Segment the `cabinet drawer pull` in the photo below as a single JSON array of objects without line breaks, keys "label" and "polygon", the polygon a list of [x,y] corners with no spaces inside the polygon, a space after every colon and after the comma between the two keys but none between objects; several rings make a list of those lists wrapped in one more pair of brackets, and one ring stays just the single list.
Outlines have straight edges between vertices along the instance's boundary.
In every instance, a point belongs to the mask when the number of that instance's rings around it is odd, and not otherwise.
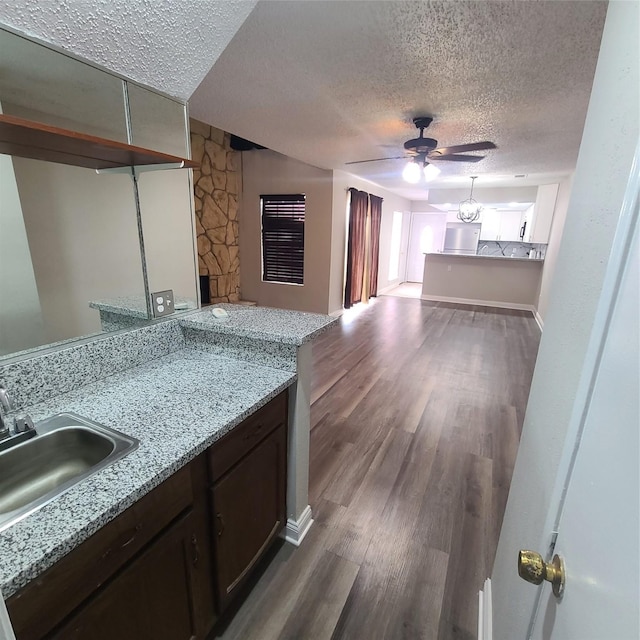
[{"label": "cabinet drawer pull", "polygon": [[217,521],[218,519],[219,525],[217,535],[220,537],[224,531],[225,527],[225,525],[222,514],[217,512],[216,517]]},{"label": "cabinet drawer pull", "polygon": [[120,539],[115,541],[110,547],[105,550],[101,557],[102,559],[106,559],[108,557],[116,550],[124,549],[129,545],[134,542],[138,533],[142,528],[143,524],[139,523],[136,526],[123,533],[120,537]]},{"label": "cabinet drawer pull", "polygon": [[192,557],[192,566],[196,566],[199,560],[199,550],[197,538],[195,532],[191,537],[191,542],[193,554]]},{"label": "cabinet drawer pull", "polygon": [[124,548],[130,544],[135,540],[137,534],[142,528],[142,524],[137,524],[134,529],[132,533],[126,542],[123,543],[120,548]]}]

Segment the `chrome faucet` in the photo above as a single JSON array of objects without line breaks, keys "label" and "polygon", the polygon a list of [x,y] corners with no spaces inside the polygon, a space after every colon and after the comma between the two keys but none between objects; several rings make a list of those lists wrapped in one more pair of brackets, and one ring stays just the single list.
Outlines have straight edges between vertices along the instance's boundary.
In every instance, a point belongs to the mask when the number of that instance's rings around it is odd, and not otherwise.
[{"label": "chrome faucet", "polygon": [[9,437],[11,434],[9,426],[7,422],[7,414],[15,409],[14,407],[12,399],[8,391],[4,386],[0,385],[0,440]]},{"label": "chrome faucet", "polygon": [[10,419],[8,414],[15,412],[16,410],[12,397],[6,388],[0,384],[0,441],[18,434],[34,431],[35,427],[32,418],[26,413],[22,413]]}]

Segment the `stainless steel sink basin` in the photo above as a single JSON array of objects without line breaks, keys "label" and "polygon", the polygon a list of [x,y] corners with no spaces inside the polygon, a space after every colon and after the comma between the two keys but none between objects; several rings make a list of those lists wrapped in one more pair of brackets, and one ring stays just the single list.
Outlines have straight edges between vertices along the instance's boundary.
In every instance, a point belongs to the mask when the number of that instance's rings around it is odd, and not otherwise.
[{"label": "stainless steel sink basin", "polygon": [[79,482],[121,458],[138,446],[139,441],[114,430],[72,413],[61,413],[36,424],[35,435],[26,441],[21,441],[0,452],[0,531],[49,502]]}]

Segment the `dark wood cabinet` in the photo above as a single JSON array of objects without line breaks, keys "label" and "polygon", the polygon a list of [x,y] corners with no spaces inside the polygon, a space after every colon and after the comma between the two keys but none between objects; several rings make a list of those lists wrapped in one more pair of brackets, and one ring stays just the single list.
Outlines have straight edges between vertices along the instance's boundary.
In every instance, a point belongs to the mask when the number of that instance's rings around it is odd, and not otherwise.
[{"label": "dark wood cabinet", "polygon": [[135,640],[190,640],[198,636],[193,595],[195,588],[195,572],[199,559],[198,541],[194,531],[193,515],[189,513],[176,522],[131,563],[103,589],[49,636],[52,640]]},{"label": "dark wood cabinet", "polygon": [[216,584],[220,607],[222,611],[250,573],[252,569],[284,527],[286,519],[286,462],[287,432],[284,424],[280,424],[251,449],[243,458],[213,485],[211,492],[214,517],[214,554],[216,565]]},{"label": "dark wood cabinet", "polygon": [[286,522],[287,391],[274,399],[104,527],[13,596],[6,603],[18,640],[69,640],[90,638],[94,640],[203,640],[265,552],[281,531]]},{"label": "dark wood cabinet", "polygon": [[[202,455],[188,466],[181,469],[128,509],[101,529],[20,591],[7,600],[7,605],[13,626],[18,640],[38,640],[46,636],[70,614],[85,603],[92,595],[103,588],[158,536],[183,514],[195,510],[194,532],[200,526],[198,520],[206,521],[208,515],[194,504],[194,482],[206,467],[205,459]],[[210,567],[205,567],[203,562],[197,570],[207,578],[210,574]]]}]

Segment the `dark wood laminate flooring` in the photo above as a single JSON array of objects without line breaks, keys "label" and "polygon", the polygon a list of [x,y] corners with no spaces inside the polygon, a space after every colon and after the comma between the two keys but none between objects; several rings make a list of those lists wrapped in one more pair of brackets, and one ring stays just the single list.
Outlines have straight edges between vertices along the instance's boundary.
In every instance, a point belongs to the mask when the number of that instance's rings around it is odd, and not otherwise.
[{"label": "dark wood laminate flooring", "polygon": [[518,443],[540,335],[532,315],[526,312],[428,302],[382,296],[363,312],[342,318],[340,325],[318,338],[313,347],[312,420],[310,463],[310,501],[316,521],[300,549],[283,544],[226,628],[214,636],[226,640],[469,640],[476,637],[478,592],[491,571]]}]

